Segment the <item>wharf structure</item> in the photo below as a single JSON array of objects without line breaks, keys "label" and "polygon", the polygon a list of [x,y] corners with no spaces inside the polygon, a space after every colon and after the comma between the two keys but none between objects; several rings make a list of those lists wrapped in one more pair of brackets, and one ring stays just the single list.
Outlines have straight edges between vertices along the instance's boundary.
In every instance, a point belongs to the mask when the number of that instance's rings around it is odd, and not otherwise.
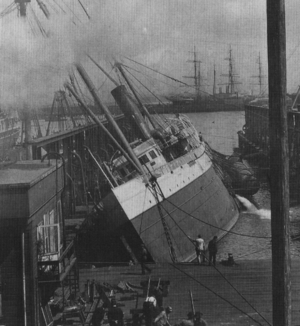
[{"label": "wharf structure", "polygon": [[[0,170],[0,278],[1,282],[0,291],[0,323],[7,326],[30,325],[53,325],[52,313],[49,304],[51,298],[60,303],[63,310],[68,298],[78,296],[79,290],[76,245],[76,232],[88,223],[92,206],[96,203],[86,196],[89,191],[95,199],[100,188],[86,181],[93,181],[93,171],[82,158],[87,157],[85,146],[102,148],[100,142],[107,141],[103,135],[99,137],[100,130],[93,122],[88,124],[35,139],[27,139],[25,145],[27,153],[22,153],[26,160],[20,161],[8,161],[1,163]],[[122,116],[115,116],[116,120],[122,125]],[[87,180],[84,176],[88,175]]]},{"label": "wharf structure", "polygon": [[[239,148],[241,150],[243,157],[253,161],[256,164],[268,170],[268,164],[270,151],[269,132],[269,108],[266,106],[245,105],[245,124],[242,130],[238,132]],[[288,132],[289,154],[290,178],[291,199],[300,200],[300,175],[299,171],[300,165],[300,112],[297,110],[289,109],[287,114],[288,120]]]}]

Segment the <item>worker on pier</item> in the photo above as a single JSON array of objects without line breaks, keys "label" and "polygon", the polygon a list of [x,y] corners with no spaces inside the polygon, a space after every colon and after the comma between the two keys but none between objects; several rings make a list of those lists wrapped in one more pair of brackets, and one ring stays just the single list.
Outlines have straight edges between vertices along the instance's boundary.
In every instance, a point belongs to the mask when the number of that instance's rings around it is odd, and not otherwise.
[{"label": "worker on pier", "polygon": [[178,326],[208,326],[207,322],[203,319],[202,320],[202,315],[204,315],[200,312],[196,312],[195,315],[193,312],[189,312],[187,316],[188,316],[188,319],[183,319]]},{"label": "worker on pier", "polygon": [[111,302],[111,306],[108,310],[107,315],[108,321],[110,326],[123,326],[124,324],[123,317],[124,319],[124,314],[121,308],[117,307],[117,304],[115,299],[112,299]]},{"label": "worker on pier", "polygon": [[201,236],[200,233],[196,239],[192,239],[191,237],[187,237],[195,244],[195,249],[198,263],[200,264],[204,263],[205,257],[205,244],[204,240]]},{"label": "worker on pier", "polygon": [[159,315],[155,318],[154,322],[156,326],[171,326],[169,320],[169,316],[171,312],[172,314],[172,307],[168,306],[166,309],[161,311]]},{"label": "worker on pier", "polygon": [[161,287],[158,283],[158,285],[154,287],[153,291],[153,295],[156,299],[157,303],[157,307],[162,309],[163,305],[163,292]]},{"label": "worker on pier", "polygon": [[154,320],[158,313],[157,310],[157,302],[155,297],[154,296],[150,296],[148,297],[147,297],[143,304],[143,313],[145,320],[145,325],[148,326],[153,326],[153,324]]},{"label": "worker on pier", "polygon": [[193,312],[189,312],[187,315],[188,319],[185,319],[181,320],[181,323],[180,321],[179,326],[194,326],[194,316]]},{"label": "worker on pier", "polygon": [[202,318],[203,314],[200,312],[196,312],[194,318],[194,326],[208,326],[207,322],[203,319]]},{"label": "worker on pier", "polygon": [[210,241],[208,245],[209,259],[209,265],[211,265],[212,261],[214,266],[216,265],[216,255],[218,250],[217,245],[217,236],[214,236],[212,240]]}]

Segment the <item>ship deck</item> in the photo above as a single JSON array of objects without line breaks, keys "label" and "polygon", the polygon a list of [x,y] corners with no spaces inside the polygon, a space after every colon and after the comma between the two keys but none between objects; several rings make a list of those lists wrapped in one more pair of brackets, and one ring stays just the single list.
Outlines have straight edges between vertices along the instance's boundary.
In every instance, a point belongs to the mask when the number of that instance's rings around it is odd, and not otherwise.
[{"label": "ship deck", "polygon": [[[191,290],[193,295],[195,310],[203,312],[203,318],[211,325],[272,325],[272,275],[271,260],[236,260],[237,265],[231,267],[217,263],[216,267],[191,263],[183,264],[149,264],[152,270],[152,274],[141,275],[140,265],[130,266],[119,266],[115,264],[109,264],[105,267],[82,265],[80,269],[80,287],[82,291],[87,280],[94,280],[98,282],[114,285],[122,281],[133,285],[140,286],[141,281],[147,281],[150,275],[152,281],[170,281],[169,295],[164,298],[164,307],[170,305],[173,309],[170,319],[171,325],[175,325],[191,311],[191,304],[189,290]],[[296,325],[300,317],[300,298],[298,294],[300,289],[300,280],[299,276],[300,266],[300,260],[295,258],[292,262],[292,324]],[[122,309],[125,315],[125,321],[128,326],[132,324],[130,310],[136,307],[136,293],[127,291],[116,294],[118,304]],[[137,307],[141,309],[145,296],[140,288],[138,292],[139,296]]]}]

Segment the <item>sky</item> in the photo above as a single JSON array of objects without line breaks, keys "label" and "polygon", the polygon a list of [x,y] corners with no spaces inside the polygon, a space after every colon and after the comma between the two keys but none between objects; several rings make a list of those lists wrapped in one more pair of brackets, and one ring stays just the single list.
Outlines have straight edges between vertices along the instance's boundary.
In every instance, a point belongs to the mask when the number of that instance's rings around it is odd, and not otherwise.
[{"label": "sky", "polygon": [[[235,74],[239,76],[238,90],[245,93],[258,92],[258,55],[261,57],[263,75],[267,76],[267,46],[266,1],[260,0],[80,0],[86,9],[90,19],[82,9],[78,0],[43,0],[50,13],[49,20],[44,16],[36,1],[32,0],[27,7],[27,18],[19,17],[15,11],[0,18],[0,104],[2,108],[11,108],[51,106],[55,91],[62,89],[75,62],[81,62],[92,78],[104,101],[110,101],[113,85],[86,57],[87,52],[108,71],[112,70],[111,65],[116,59],[129,65],[128,57],[188,83],[193,81],[181,77],[193,75],[193,65],[188,61],[192,59],[194,48],[201,63],[201,75],[206,86],[205,91],[212,93],[213,70],[215,66],[219,87],[223,87],[227,80],[228,67],[229,50],[231,46]],[[287,72],[287,84],[288,92],[296,92],[300,81],[298,70],[300,53],[300,9],[296,0],[287,0],[286,5]],[[149,83],[148,87],[159,93],[180,92],[179,85],[170,84],[166,79],[162,85],[161,81]],[[11,4],[13,0],[1,0],[0,12]],[[34,19],[35,14],[48,37],[43,36]],[[135,65],[133,69],[143,69]]]}]

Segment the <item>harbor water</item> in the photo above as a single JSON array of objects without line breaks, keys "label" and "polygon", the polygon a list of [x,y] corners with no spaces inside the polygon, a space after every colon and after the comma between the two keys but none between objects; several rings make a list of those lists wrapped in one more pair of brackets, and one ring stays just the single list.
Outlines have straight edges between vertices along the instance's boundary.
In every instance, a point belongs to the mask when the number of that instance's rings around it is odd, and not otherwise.
[{"label": "harbor water", "polygon": [[[244,207],[240,214],[239,219],[231,231],[223,238],[219,241],[217,261],[228,259],[228,253],[232,253],[235,260],[271,259],[271,224],[270,197],[269,186],[266,182],[262,181],[260,190],[251,198],[239,198]],[[237,132],[242,129],[245,122],[244,110],[234,112],[189,113],[187,115],[193,122],[198,131],[201,132],[204,138],[210,145],[214,149],[224,154],[229,155],[233,153],[234,148],[238,148],[238,139]],[[291,234],[295,239],[300,232],[300,206],[294,206],[290,208]],[[291,259],[300,259],[300,241],[296,239],[291,241]],[[197,230],[193,236],[197,236]]]}]

